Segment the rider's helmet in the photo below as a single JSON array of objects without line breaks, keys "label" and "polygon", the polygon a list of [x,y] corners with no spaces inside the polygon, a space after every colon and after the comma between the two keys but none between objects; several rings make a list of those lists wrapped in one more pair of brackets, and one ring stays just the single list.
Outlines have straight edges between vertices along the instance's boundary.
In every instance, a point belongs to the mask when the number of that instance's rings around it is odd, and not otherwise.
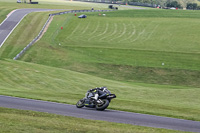
[{"label": "rider's helmet", "polygon": [[108,89],[105,87],[100,87],[100,90],[104,92]]},{"label": "rider's helmet", "polygon": [[111,94],[111,92],[106,88],[108,87],[101,87],[103,92],[107,92],[105,93]]}]

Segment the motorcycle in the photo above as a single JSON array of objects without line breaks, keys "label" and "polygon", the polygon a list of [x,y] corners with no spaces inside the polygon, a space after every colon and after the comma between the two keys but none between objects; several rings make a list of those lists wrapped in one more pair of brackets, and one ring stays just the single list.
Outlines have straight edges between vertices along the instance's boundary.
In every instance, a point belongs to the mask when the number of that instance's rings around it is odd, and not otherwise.
[{"label": "motorcycle", "polygon": [[106,94],[98,97],[99,98],[98,101],[100,102],[95,102],[97,101],[92,98],[93,96],[94,98],[94,94],[92,92],[88,92],[86,93],[84,98],[78,101],[76,105],[77,108],[81,108],[85,106],[86,107],[92,108],[96,108],[96,110],[98,110],[102,111],[106,109],[109,105],[109,104],[113,98],[116,98],[116,95],[115,94],[111,94],[109,90],[105,89],[107,90],[105,90]]}]

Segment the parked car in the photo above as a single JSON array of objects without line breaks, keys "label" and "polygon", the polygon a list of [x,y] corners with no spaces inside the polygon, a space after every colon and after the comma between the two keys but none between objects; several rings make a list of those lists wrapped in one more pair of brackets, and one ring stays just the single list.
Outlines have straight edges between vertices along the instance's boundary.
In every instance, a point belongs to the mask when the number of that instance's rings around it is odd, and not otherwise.
[{"label": "parked car", "polygon": [[78,17],[79,18],[87,18],[87,16],[83,14]]},{"label": "parked car", "polygon": [[109,5],[108,8],[110,9],[114,9],[118,10],[118,7],[114,7],[113,5]]},{"label": "parked car", "polygon": [[171,7],[170,9],[175,10],[176,8],[175,7]]}]

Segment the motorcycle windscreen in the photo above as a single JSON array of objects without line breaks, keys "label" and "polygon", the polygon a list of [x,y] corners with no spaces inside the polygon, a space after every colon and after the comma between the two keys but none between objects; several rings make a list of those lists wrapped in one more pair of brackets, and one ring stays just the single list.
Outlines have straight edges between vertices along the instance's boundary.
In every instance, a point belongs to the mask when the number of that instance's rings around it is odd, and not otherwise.
[{"label": "motorcycle windscreen", "polygon": [[90,98],[94,96],[93,93],[89,92],[87,94],[87,98]]}]

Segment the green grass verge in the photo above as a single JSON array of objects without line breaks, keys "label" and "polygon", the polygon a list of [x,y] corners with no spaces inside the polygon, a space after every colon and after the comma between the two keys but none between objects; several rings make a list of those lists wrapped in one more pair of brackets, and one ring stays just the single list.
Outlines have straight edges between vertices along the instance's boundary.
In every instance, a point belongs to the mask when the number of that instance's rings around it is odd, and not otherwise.
[{"label": "green grass verge", "polygon": [[64,103],[75,104],[79,99],[83,98],[87,90],[99,86],[107,86],[109,90],[117,95],[117,98],[112,101],[109,107],[111,109],[113,109],[157,115],[174,117],[200,121],[200,107],[199,103],[200,91],[198,88],[180,87],[172,86],[168,86],[140,84],[132,84],[109,80],[85,74],[58,68],[39,65],[31,63],[27,63],[19,61],[7,60],[0,60],[0,95],[7,95],[21,97],[44,100]]},{"label": "green grass verge", "polygon": [[62,133],[94,133],[123,133],[121,132],[131,133],[135,132],[140,133],[147,133],[151,132],[158,133],[182,133],[184,132],[164,129],[152,128],[149,127],[135,126],[127,124],[114,123],[110,122],[100,121],[89,120],[71,117],[65,116],[56,115],[31,111],[25,111],[12,109],[2,108],[0,106],[0,132],[25,133],[29,132],[30,133],[40,132],[45,133],[53,133],[57,132]]}]

